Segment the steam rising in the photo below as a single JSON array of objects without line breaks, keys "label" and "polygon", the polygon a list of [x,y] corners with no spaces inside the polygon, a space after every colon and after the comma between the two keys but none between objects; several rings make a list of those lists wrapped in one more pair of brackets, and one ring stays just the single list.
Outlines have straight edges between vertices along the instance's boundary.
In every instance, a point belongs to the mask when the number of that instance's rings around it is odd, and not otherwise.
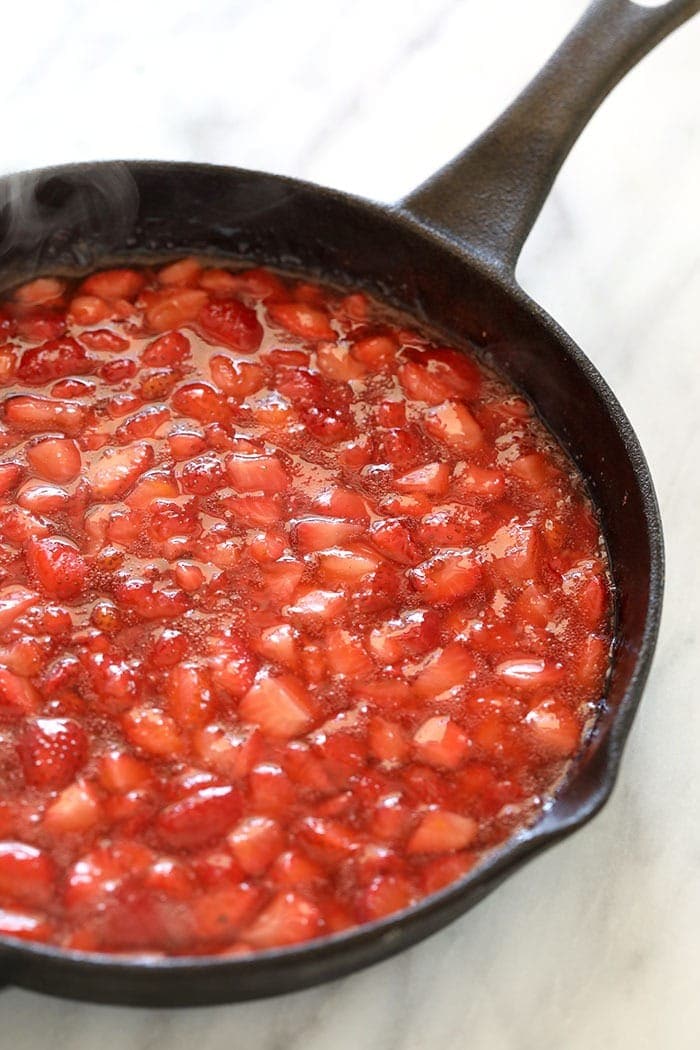
[{"label": "steam rising", "polygon": [[87,266],[97,258],[119,250],[133,237],[138,212],[139,194],[134,180],[125,164],[111,162],[89,165],[77,165],[7,176],[0,181],[0,266],[25,270],[49,263],[62,267]]}]

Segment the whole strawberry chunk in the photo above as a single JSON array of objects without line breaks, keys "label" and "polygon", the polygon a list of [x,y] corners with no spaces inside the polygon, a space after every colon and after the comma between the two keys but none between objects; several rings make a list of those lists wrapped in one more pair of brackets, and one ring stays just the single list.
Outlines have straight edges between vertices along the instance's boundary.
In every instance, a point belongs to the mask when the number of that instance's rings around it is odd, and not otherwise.
[{"label": "whole strawberry chunk", "polygon": [[62,788],[72,781],[76,773],[83,765],[87,756],[88,746],[86,734],[78,722],[69,718],[59,718],[55,719],[39,718],[28,723],[18,741],[17,748],[26,783],[39,787]]},{"label": "whole strawberry chunk", "polygon": [[48,594],[60,598],[73,598],[82,591],[86,583],[88,574],[88,564],[80,553],[67,541],[57,538],[47,537],[31,541],[27,549],[27,564],[31,574]]},{"label": "whole strawberry chunk", "polygon": [[259,348],[263,335],[263,331],[254,310],[235,299],[209,301],[200,312],[198,319],[200,327],[208,338],[231,349],[247,353],[252,353]]}]

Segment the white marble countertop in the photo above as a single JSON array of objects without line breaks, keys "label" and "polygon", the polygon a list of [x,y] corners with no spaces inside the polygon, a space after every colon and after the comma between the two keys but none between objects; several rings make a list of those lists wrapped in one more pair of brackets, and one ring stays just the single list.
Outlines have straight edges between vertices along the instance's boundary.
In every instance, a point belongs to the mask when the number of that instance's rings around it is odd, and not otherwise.
[{"label": "white marble countertop", "polygon": [[[696,695],[700,669],[699,455],[700,311],[700,17],[657,48],[606,102],[573,152],[525,251],[519,271],[523,285],[558,318],[606,375],[635,424],[655,477],[666,527],[668,582],[662,637],[650,682],[612,801],[590,826],[529,865],[471,913],[428,941],[379,966],[326,987],[262,1003],[184,1011],[105,1008],[58,1001],[10,988],[0,995],[0,1044],[13,1050],[38,1050],[48,1044],[79,1050],[222,1050],[231,1046],[270,1050],[462,1050],[591,1050],[697,1050],[700,1038],[700,777],[700,709]],[[129,0],[108,7],[86,0],[36,1],[14,7],[3,38],[0,91],[4,100],[1,165],[7,171],[56,162],[126,156],[209,160],[287,172],[382,199],[395,199],[462,147],[518,90],[580,13],[584,0],[411,0],[295,0],[213,0],[197,5],[181,0],[160,4]]]}]

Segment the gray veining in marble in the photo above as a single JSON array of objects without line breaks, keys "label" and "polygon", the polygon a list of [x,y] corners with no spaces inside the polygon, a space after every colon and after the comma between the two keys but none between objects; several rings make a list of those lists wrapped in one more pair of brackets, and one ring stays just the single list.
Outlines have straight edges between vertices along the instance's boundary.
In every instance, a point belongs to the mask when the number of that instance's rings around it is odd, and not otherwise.
[{"label": "gray veining in marble", "polygon": [[[528,867],[460,922],[402,956],[331,986],[263,1003],[185,1011],[126,1010],[65,1003],[10,988],[0,995],[0,1046],[34,1050],[49,1044],[79,1050],[222,1050],[233,1046],[269,1050],[583,1050],[695,1050],[700,1044],[700,778],[699,630],[700,376],[700,24],[700,18],[660,46],[608,99],[575,149],[523,254],[520,280],[576,338],[608,378],[638,430],[657,482],[668,546],[668,590],[660,649],[615,795],[596,822]],[[210,0],[161,4],[130,0],[109,6],[84,0],[14,5],[1,50],[0,95],[4,98],[0,166],[7,171],[55,162],[125,156],[228,162],[298,175],[382,199],[396,198],[463,146],[518,90],[582,10],[583,0],[411,0],[296,0]]]}]

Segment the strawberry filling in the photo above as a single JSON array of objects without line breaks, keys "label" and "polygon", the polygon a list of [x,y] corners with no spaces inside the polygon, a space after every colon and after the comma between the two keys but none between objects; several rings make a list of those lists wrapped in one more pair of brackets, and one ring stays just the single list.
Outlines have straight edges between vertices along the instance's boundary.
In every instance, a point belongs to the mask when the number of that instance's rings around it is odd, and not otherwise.
[{"label": "strawberry filling", "polygon": [[611,597],[600,529],[580,478],[528,405],[471,354],[443,345],[370,299],[261,270],[233,271],[185,258],[161,269],[108,269],[80,281],[41,277],[5,296],[0,313],[0,934],[89,951],[173,954],[241,954],[303,942],[398,912],[461,877],[500,843],[533,820],[582,744],[602,696],[611,638]]}]

